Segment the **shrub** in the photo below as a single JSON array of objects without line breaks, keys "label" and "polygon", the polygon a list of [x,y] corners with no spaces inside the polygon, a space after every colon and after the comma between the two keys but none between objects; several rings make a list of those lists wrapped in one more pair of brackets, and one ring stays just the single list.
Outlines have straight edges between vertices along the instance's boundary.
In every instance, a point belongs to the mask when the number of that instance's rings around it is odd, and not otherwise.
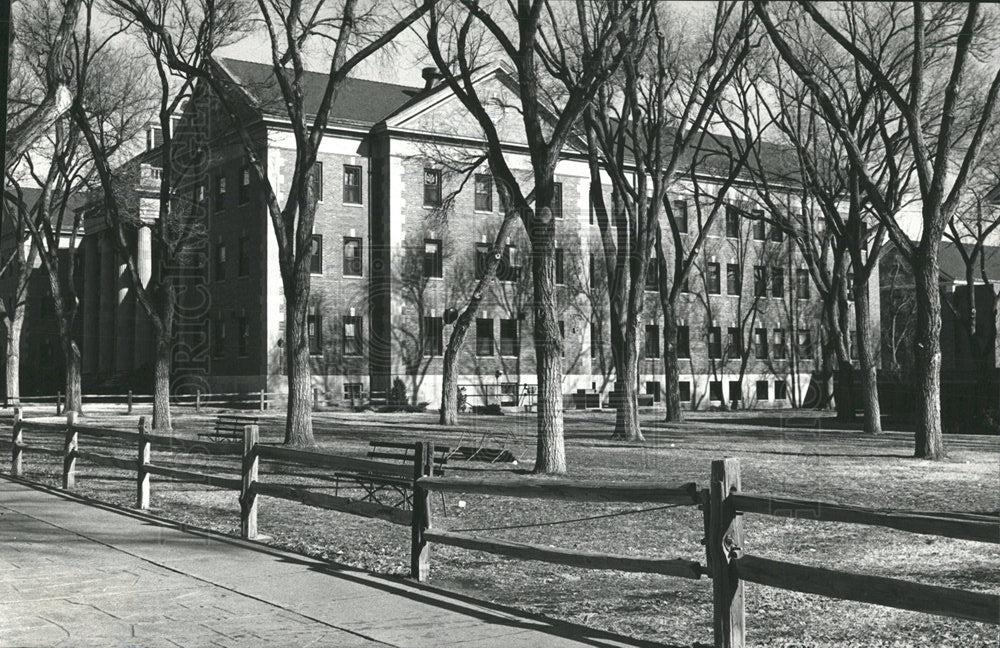
[{"label": "shrub", "polygon": [[388,404],[391,406],[402,406],[408,403],[408,397],[406,385],[402,379],[397,376],[393,381],[391,389],[388,398]]}]

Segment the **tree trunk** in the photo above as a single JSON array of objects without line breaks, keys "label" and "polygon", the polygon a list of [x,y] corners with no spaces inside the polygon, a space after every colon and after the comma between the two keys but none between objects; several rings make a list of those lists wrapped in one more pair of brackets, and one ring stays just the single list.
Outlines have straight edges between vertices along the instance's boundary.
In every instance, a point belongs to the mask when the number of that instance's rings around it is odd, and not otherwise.
[{"label": "tree trunk", "polygon": [[441,404],[439,420],[440,425],[453,426],[457,424],[458,390],[458,375],[456,369],[457,359],[465,338],[475,314],[475,309],[470,306],[465,309],[456,322],[450,336],[443,360],[443,374]]},{"label": "tree trunk", "polygon": [[297,276],[292,290],[286,289],[286,315],[285,334],[287,351],[286,360],[288,391],[285,444],[297,446],[310,446],[314,444],[312,425],[311,371],[307,323],[308,309],[308,274],[303,282],[301,276]]},{"label": "tree trunk", "polygon": [[75,341],[71,339],[63,341],[66,385],[65,407],[64,412],[74,412],[82,416],[81,358],[80,351]]},{"label": "tree trunk", "polygon": [[[836,406],[836,400],[834,397],[834,382],[835,369],[837,365],[837,359],[835,346],[836,342],[828,339],[824,341],[823,347],[821,351],[822,355],[820,374],[821,374],[820,385],[822,392],[819,397],[817,405],[817,410],[829,410],[832,406]],[[828,332],[830,336],[836,334]]]},{"label": "tree trunk", "polygon": [[613,434],[613,439],[622,439],[632,441],[643,441],[638,410],[638,360],[637,337],[634,327],[630,327],[621,343],[621,348],[615,352],[616,375],[617,381],[616,391],[618,396],[618,400],[616,412],[616,422]]},{"label": "tree trunk", "polygon": [[913,262],[916,308],[916,326],[914,336],[914,387],[917,397],[915,405],[917,409],[917,427],[915,437],[915,457],[936,460],[944,457],[940,403],[941,352],[940,348],[941,306],[938,284],[938,250],[936,241],[932,241],[916,251]]},{"label": "tree trunk", "polygon": [[160,432],[172,432],[172,423],[169,398],[170,394],[171,352],[170,333],[157,329],[156,352],[154,370],[154,383],[152,424],[154,429]]},{"label": "tree trunk", "polygon": [[7,323],[6,330],[6,388],[5,401],[8,406],[15,406],[20,405],[19,374],[20,341],[23,325],[25,308],[23,303],[16,305]]},{"label": "tree trunk", "polygon": [[867,280],[859,274],[854,280],[855,308],[855,314],[857,334],[858,357],[862,376],[862,402],[864,410],[864,431],[868,434],[878,434],[882,433],[878,394],[876,354],[873,345],[869,320],[870,316],[870,307]]},{"label": "tree trunk", "polygon": [[[532,260],[534,299],[534,342],[536,357],[538,384],[538,401],[537,424],[538,438],[535,473],[562,474],[567,470],[563,432],[562,374],[561,342],[558,325],[555,291],[554,225],[550,216],[543,222],[536,222],[532,240]],[[549,210],[543,207],[543,213]]]},{"label": "tree trunk", "polygon": [[665,378],[665,391],[664,400],[666,409],[665,422],[680,422],[683,418],[679,390],[679,366],[676,347],[677,329],[674,307],[669,301],[663,299],[664,329],[664,356]]},{"label": "tree trunk", "polygon": [[838,374],[835,386],[835,395],[837,415],[837,420],[842,422],[849,423],[855,421],[854,387],[855,383],[855,369],[850,360],[838,362]]}]

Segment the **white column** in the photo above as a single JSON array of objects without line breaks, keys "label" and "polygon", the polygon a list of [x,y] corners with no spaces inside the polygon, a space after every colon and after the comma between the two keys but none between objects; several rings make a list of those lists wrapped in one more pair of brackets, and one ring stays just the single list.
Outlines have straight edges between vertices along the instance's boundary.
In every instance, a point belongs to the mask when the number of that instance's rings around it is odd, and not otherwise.
[{"label": "white column", "polygon": [[115,345],[114,362],[114,369],[116,373],[130,371],[132,367],[132,345],[134,334],[134,292],[131,288],[131,283],[126,258],[122,255],[116,255],[115,277],[116,287]]},{"label": "white column", "polygon": [[[153,333],[149,315],[136,296],[134,310],[134,359],[133,368],[138,368],[152,362],[154,355],[154,344]],[[151,226],[142,226],[138,231],[136,258],[138,274],[143,288],[148,288],[151,279],[152,271]]]}]

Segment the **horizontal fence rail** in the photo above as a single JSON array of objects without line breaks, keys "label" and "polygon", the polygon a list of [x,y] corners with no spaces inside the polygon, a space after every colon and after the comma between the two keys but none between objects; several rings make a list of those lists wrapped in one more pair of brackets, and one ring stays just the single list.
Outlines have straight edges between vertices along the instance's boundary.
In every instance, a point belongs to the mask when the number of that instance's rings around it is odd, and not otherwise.
[{"label": "horizontal fence rail", "polygon": [[307,465],[361,473],[370,472],[375,472],[397,476],[401,479],[412,479],[413,471],[411,467],[404,465],[389,464],[381,462],[355,458],[267,445],[261,445],[256,449],[261,460],[275,460]]},{"label": "horizontal fence rail", "polygon": [[380,519],[395,524],[407,526],[411,524],[412,516],[411,512],[401,510],[397,508],[376,503],[355,500],[348,498],[316,492],[302,487],[256,482],[252,488],[256,494],[296,501],[307,505],[375,519]]},{"label": "horizontal fence rail", "polygon": [[975,621],[995,624],[1000,623],[1000,595],[924,584],[873,575],[858,574],[767,559],[747,555],[734,560],[739,579],[749,582],[799,592]]},{"label": "horizontal fence rail", "polygon": [[639,484],[616,483],[562,479],[525,479],[516,481],[499,479],[477,479],[438,477],[425,477],[418,480],[418,484],[428,491],[482,494],[510,497],[596,502],[647,502],[693,504],[700,504],[698,486],[693,483],[684,484],[643,482]]},{"label": "horizontal fence rail", "polygon": [[1000,518],[984,516],[973,518],[969,516],[956,517],[946,514],[899,512],[815,501],[769,496],[758,496],[740,493],[730,497],[737,511],[800,519],[880,526],[909,532],[1000,544]]},{"label": "horizontal fence rail", "polygon": [[703,569],[699,562],[679,559],[661,559],[624,556],[564,549],[492,539],[484,539],[458,533],[428,530],[424,535],[428,541],[478,551],[482,551],[517,559],[540,561],[574,567],[644,573],[650,573],[694,579],[700,579]]}]

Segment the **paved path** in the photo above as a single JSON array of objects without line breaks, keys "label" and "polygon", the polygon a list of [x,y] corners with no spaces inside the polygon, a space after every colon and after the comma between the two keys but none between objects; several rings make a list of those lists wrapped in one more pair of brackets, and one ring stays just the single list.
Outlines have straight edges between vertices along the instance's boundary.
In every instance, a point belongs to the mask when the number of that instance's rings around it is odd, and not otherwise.
[{"label": "paved path", "polygon": [[275,646],[295,648],[345,646],[458,646],[549,647],[638,645],[571,626],[558,625],[497,610],[398,581],[392,581],[212,534],[185,532],[170,524],[86,503],[0,478],[0,647],[56,646],[227,647]]}]

